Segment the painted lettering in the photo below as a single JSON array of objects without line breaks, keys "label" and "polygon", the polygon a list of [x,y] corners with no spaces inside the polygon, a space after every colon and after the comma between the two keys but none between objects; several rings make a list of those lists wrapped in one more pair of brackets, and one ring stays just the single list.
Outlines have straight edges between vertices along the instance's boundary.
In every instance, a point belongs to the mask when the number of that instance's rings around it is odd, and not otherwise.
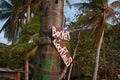
[{"label": "painted lettering", "polygon": [[70,54],[65,46],[61,40],[59,40],[55,39],[54,41],[53,39],[53,44],[54,44],[58,52],[63,60],[67,67],[71,64],[72,60],[72,56],[71,58]]},{"label": "painted lettering", "polygon": [[53,37],[58,39],[65,40],[69,41],[70,39],[69,31],[65,30],[61,28],[57,28],[53,26],[52,29],[52,35]]}]

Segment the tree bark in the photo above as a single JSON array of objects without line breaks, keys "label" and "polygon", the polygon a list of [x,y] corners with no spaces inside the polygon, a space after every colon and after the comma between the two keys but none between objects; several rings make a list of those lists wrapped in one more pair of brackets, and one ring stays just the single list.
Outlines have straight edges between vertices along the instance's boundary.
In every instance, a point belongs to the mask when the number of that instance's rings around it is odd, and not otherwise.
[{"label": "tree bark", "polygon": [[43,13],[41,26],[40,27],[40,38],[39,36],[40,41],[38,41],[39,43],[37,52],[35,56],[35,63],[34,76],[34,80],[59,80],[60,68],[60,57],[58,53],[52,43],[53,38],[52,37],[52,26],[59,27],[63,27],[64,20],[63,22],[64,16],[64,0],[44,0],[43,9],[42,13]]},{"label": "tree bark", "polygon": [[29,59],[27,55],[25,57],[25,80],[29,80]]},{"label": "tree bark", "polygon": [[[28,4],[27,11],[27,23],[31,22],[30,21],[31,16],[30,13],[31,15],[30,10],[30,4]],[[30,1],[32,0],[28,0],[28,3],[32,2]]]},{"label": "tree bark", "polygon": [[95,66],[94,70],[93,79],[91,80],[97,80],[98,66],[99,68],[99,62],[100,50],[102,45],[104,33],[104,31],[103,31],[98,45],[96,56],[95,62]]},{"label": "tree bark", "polygon": [[100,29],[102,33],[101,34],[98,46],[96,56],[95,62],[95,66],[92,80],[96,80],[97,78],[97,76],[99,64],[100,50],[103,42],[104,32],[104,31],[106,24],[107,20],[106,22],[107,17],[106,14],[106,10],[103,11],[102,23],[100,23],[100,26],[97,26],[102,28]]}]

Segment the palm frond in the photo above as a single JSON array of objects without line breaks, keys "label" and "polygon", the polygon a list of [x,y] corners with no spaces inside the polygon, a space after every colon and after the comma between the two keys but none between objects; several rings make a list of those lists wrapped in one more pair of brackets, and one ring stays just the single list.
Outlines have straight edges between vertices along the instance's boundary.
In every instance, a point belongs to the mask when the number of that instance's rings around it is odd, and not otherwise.
[{"label": "palm frond", "polygon": [[[88,1],[81,3],[77,3],[73,5],[73,6],[77,7],[80,11],[80,15],[79,13],[80,16],[82,13],[82,17],[78,17],[77,22],[78,25],[81,25],[86,27],[87,26],[92,27],[90,28],[94,27],[96,28],[95,31],[95,42],[98,43],[102,33],[106,26],[107,21],[109,21],[114,24],[118,23],[119,21],[117,17],[116,16],[116,12],[118,11],[114,12],[116,11],[112,8],[114,7],[120,7],[120,1],[114,1],[109,7],[108,0],[88,0]],[[105,14],[105,16],[102,15]],[[112,6],[113,4],[113,7]]]},{"label": "palm frond", "polygon": [[69,8],[73,7],[72,6],[69,0],[66,0],[67,5],[68,3]]},{"label": "palm frond", "polygon": [[[1,4],[3,9],[6,8],[7,9],[11,9],[12,8],[11,4],[7,3],[9,2],[5,0],[3,0],[2,4]],[[10,0],[10,1],[11,1],[12,0]]]},{"label": "palm frond", "polygon": [[30,35],[23,35],[19,38],[18,43],[28,43],[28,42],[30,39]]},{"label": "palm frond", "polygon": [[39,15],[34,16],[32,19],[30,23],[26,24],[23,28],[23,33],[29,33],[34,32],[35,33],[39,33],[40,21],[39,22],[41,15],[42,14],[37,14]]},{"label": "palm frond", "polygon": [[[12,41],[13,39],[16,40],[19,35],[20,28],[18,26],[16,27],[11,18],[4,24],[4,25],[2,29],[5,31],[4,37],[8,39],[8,41]],[[18,35],[17,36],[17,37],[14,36]]]},{"label": "palm frond", "polygon": [[101,16],[99,12],[98,11],[94,11],[94,13],[90,11],[88,12],[85,13],[87,14],[80,16],[82,17],[79,17],[77,21],[77,25],[81,25],[85,27],[84,28],[88,26],[89,27],[94,26],[92,25],[98,22],[96,21],[98,21],[100,16]]},{"label": "palm frond", "polygon": [[9,21],[8,19],[0,31],[5,31],[5,35],[4,36],[9,40],[7,41],[12,41],[17,39],[19,35],[21,27],[21,22],[19,21],[21,21],[18,15],[19,12],[21,7],[21,3],[20,0],[19,1],[11,0],[8,2],[5,0],[4,0],[2,4],[3,6],[2,10],[1,11],[0,19],[4,19],[9,17]]},{"label": "palm frond", "polygon": [[83,9],[81,10],[86,9],[88,10],[90,7],[91,9],[91,4],[87,3],[77,3],[73,4],[73,6],[78,8],[80,9],[78,10]]},{"label": "palm frond", "polygon": [[76,3],[72,5],[78,8],[80,9],[78,10],[84,10],[82,11],[87,10],[103,10],[103,9],[100,4],[99,6],[97,3],[91,2],[89,3]]},{"label": "palm frond", "polygon": [[30,43],[20,43],[22,44],[17,44],[13,47],[12,48],[10,52],[14,55],[16,54],[17,56],[17,54],[20,55],[25,55],[32,50],[35,46],[34,44]]},{"label": "palm frond", "polygon": [[4,12],[6,13],[1,12],[0,18],[1,20],[9,17],[11,13],[12,12]]},{"label": "palm frond", "polygon": [[117,23],[119,23],[118,19],[116,18],[114,9],[111,7],[107,7],[106,9],[108,21],[111,17],[111,19],[113,24],[116,22]]},{"label": "palm frond", "polygon": [[40,12],[42,10],[43,6],[43,1],[45,0],[32,0],[31,9],[32,12],[36,14],[38,14],[38,12]]},{"label": "palm frond", "polygon": [[106,22],[107,18],[106,20],[107,17],[106,16],[106,12],[103,13],[103,17],[101,17],[101,19],[96,28],[95,32],[95,36],[94,40],[95,38],[95,43],[97,43],[98,44],[101,37],[102,33],[103,32],[106,25],[107,20]]},{"label": "palm frond", "polygon": [[120,8],[120,1],[115,1],[113,2],[109,5],[115,8],[118,8],[116,7]]},{"label": "palm frond", "polygon": [[33,35],[32,34],[31,39],[35,39],[39,37],[39,33],[37,33]]},{"label": "palm frond", "polygon": [[28,57],[34,56],[37,50],[37,46],[34,48],[29,52],[27,54]]},{"label": "palm frond", "polygon": [[[5,28],[5,23],[2,27],[1,25],[0,34]],[[8,17],[6,20],[6,23],[9,19]]]}]

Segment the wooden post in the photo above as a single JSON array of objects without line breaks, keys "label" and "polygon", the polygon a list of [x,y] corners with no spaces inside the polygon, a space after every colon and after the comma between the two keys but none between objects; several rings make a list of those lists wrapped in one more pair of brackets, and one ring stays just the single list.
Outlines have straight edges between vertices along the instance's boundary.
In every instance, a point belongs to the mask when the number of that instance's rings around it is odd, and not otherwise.
[{"label": "wooden post", "polygon": [[16,75],[16,79],[14,80],[20,80],[20,72],[17,72]]}]

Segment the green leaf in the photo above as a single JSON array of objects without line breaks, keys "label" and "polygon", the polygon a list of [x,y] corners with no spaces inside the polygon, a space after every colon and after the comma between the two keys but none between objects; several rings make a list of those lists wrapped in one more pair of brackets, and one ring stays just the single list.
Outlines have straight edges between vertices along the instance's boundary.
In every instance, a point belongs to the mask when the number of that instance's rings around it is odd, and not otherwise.
[{"label": "green leaf", "polygon": [[22,54],[20,55],[25,55],[35,47],[35,45],[31,43],[23,43],[19,44],[16,44],[13,48],[12,46],[11,53],[15,55],[16,54],[20,54],[18,55]]}]

